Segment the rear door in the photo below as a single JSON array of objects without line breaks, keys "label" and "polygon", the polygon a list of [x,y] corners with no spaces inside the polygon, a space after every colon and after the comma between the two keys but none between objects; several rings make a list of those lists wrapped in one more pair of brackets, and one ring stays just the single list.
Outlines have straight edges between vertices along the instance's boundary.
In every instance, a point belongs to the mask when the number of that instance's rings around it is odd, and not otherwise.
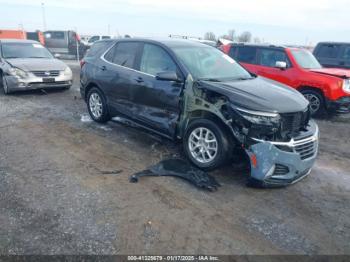
[{"label": "rear door", "polygon": [[110,48],[100,61],[97,71],[98,76],[96,76],[99,86],[101,86],[107,98],[107,102],[112,110],[132,118],[135,118],[135,112],[130,100],[130,95],[137,86],[136,80],[139,74],[134,70],[136,65],[136,58],[142,46],[142,44],[138,42],[124,42],[124,41],[115,44],[112,48]]},{"label": "rear door", "polygon": [[[257,53],[257,60],[256,73],[261,76],[277,81],[290,86],[294,86],[294,81],[296,81],[294,70],[295,70],[292,66],[290,61],[284,49],[276,48],[269,48],[259,47]],[[276,62],[284,62],[288,65],[286,69],[281,69],[276,67]]]},{"label": "rear door", "polygon": [[143,46],[138,67],[139,72],[134,80],[134,87],[130,93],[130,101],[134,110],[137,120],[142,122],[146,126],[170,137],[173,137],[175,133],[176,125],[180,112],[180,95],[182,90],[183,84],[175,81],[156,80],[157,73],[164,72],[176,72],[182,78],[181,72],[180,72],[176,63],[168,52],[162,47],[158,45],[150,43],[145,43]]},{"label": "rear door", "polygon": [[342,64],[339,57],[340,56],[341,46],[340,44],[327,43],[323,43],[318,45],[314,52],[315,57],[316,57],[322,66],[327,67],[338,67]]}]

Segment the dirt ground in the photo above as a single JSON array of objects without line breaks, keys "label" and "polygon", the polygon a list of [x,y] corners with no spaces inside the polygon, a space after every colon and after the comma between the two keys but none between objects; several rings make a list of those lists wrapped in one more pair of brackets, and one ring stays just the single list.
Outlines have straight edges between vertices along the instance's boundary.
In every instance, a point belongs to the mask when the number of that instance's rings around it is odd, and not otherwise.
[{"label": "dirt ground", "polygon": [[103,125],[96,124],[89,119],[85,105],[79,95],[78,64],[69,62],[76,76],[74,85],[70,91],[28,92],[6,96],[0,93],[0,254],[215,254],[350,254],[350,117],[327,120],[317,120],[321,131],[320,152],[316,165],[309,176],[295,185],[279,189],[253,189],[245,186],[246,172],[230,166],[211,173],[223,186],[215,193],[200,190],[181,180],[169,177],[144,177],[136,184],[128,183],[128,177],[167,157],[181,154],[181,147],[152,134],[114,122]]}]

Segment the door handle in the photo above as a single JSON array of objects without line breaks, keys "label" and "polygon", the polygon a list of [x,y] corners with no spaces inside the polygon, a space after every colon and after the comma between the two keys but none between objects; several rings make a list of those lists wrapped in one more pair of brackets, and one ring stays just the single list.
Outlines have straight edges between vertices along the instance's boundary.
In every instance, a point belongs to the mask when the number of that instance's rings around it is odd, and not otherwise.
[{"label": "door handle", "polygon": [[99,68],[103,71],[105,71],[107,69],[106,66],[104,66],[104,65]]},{"label": "door handle", "polygon": [[134,79],[135,81],[139,83],[144,82],[143,78],[142,77],[138,77]]}]

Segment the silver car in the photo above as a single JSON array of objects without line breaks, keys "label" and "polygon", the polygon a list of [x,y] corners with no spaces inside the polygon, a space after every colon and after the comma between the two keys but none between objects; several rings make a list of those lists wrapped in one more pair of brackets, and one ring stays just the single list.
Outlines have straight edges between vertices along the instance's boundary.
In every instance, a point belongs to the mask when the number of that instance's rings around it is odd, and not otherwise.
[{"label": "silver car", "polygon": [[16,91],[36,89],[59,88],[69,89],[71,87],[73,78],[71,69],[64,63],[56,58],[43,46],[39,42],[28,40],[14,40],[0,40],[0,85],[4,90],[5,94]]}]

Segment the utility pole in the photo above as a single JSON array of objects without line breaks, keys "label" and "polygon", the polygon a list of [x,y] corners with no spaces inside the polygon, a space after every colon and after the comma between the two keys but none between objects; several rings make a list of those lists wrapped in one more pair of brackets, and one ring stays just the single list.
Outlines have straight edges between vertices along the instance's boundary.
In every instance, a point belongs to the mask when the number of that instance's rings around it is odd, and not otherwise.
[{"label": "utility pole", "polygon": [[76,49],[76,58],[79,63],[80,61],[80,59],[79,48],[80,50],[79,46],[78,33],[77,34],[78,30],[76,26],[75,28],[75,33]]},{"label": "utility pole", "polygon": [[46,19],[45,8],[45,4],[43,3],[41,3],[42,11],[43,26],[43,31],[46,31]]}]

